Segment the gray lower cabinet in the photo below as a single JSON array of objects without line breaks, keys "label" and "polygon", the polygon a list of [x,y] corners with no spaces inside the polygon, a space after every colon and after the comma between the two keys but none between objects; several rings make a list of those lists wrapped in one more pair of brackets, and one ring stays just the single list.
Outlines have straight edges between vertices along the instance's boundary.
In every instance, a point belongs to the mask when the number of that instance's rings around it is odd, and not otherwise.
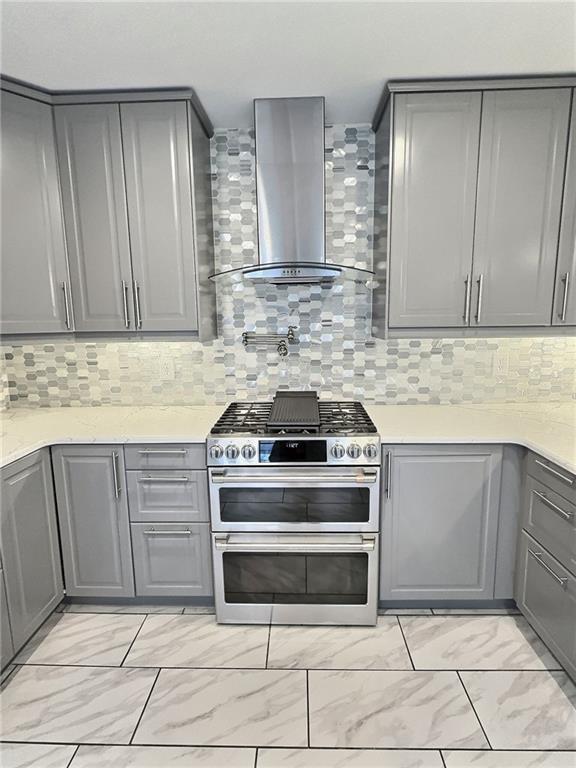
[{"label": "gray lower cabinet", "polygon": [[502,448],[490,446],[398,446],[387,449],[390,456],[386,463],[389,470],[384,483],[381,528],[382,534],[380,600],[409,600],[490,599],[494,597],[496,551],[498,526],[502,457]]},{"label": "gray lower cabinet", "polygon": [[131,311],[132,281],[126,200],[125,193],[119,106],[115,104],[60,105],[54,108],[71,276],[75,311],[76,329],[80,331],[118,331],[134,326]]},{"label": "gray lower cabinet", "polygon": [[70,301],[67,263],[51,105],[3,91],[1,117],[2,190],[1,231],[2,272],[0,306],[0,329],[2,333],[53,333],[64,332],[73,327],[72,307]]},{"label": "gray lower cabinet", "polygon": [[12,637],[6,596],[3,569],[0,569],[0,669],[4,667],[11,660],[14,655],[14,647]]},{"label": "gray lower cabinet", "polygon": [[52,452],[66,589],[67,596],[120,597],[134,597],[134,585],[127,499],[124,483],[124,465],[122,446],[92,445],[53,448]]},{"label": "gray lower cabinet", "polygon": [[186,101],[125,103],[120,106],[133,273],[136,328],[146,331],[198,330],[192,200],[191,159]]},{"label": "gray lower cabinet", "polygon": [[565,164],[571,93],[570,88],[485,91],[483,98],[474,249],[474,287],[471,325],[478,326],[550,325],[551,319]]},{"label": "gray lower cabinet", "polygon": [[210,547],[210,528],[208,523],[132,523],[131,526],[137,596],[209,597],[213,594]]},{"label": "gray lower cabinet", "polygon": [[44,449],[9,465],[1,471],[2,493],[0,519],[1,525],[0,544],[9,617],[14,650],[18,650],[38,628],[63,598],[63,587],[49,450]]},{"label": "gray lower cabinet", "polygon": [[572,105],[569,142],[565,178],[563,205],[556,277],[556,283],[554,309],[552,319],[553,325],[576,325],[576,89],[572,90]]},{"label": "gray lower cabinet", "polygon": [[576,577],[566,569],[543,547],[523,530],[521,534],[517,567],[516,600],[519,608],[570,674],[576,680]]},{"label": "gray lower cabinet", "polygon": [[471,276],[480,117],[482,94],[477,92],[399,94],[394,101],[394,123],[390,258],[390,300],[389,321],[390,327],[459,327],[467,324],[467,298]]}]

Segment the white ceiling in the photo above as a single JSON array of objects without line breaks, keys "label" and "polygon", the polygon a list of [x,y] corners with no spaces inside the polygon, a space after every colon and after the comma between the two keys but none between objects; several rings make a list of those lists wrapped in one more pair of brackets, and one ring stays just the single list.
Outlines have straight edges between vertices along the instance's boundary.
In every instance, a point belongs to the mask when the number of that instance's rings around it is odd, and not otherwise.
[{"label": "white ceiling", "polygon": [[2,73],[54,90],[114,88],[194,86],[214,124],[219,127],[244,127],[252,124],[251,102],[254,97],[325,95],[329,122],[365,122],[371,119],[385,80],[399,78],[575,72],[576,68],[576,2],[542,2],[361,2],[215,2],[30,2],[2,2]]}]

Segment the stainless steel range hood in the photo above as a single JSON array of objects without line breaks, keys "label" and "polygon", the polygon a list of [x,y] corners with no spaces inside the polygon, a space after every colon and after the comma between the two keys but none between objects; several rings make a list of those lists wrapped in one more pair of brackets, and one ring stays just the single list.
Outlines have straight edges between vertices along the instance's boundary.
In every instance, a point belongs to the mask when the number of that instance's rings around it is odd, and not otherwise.
[{"label": "stainless steel range hood", "polygon": [[325,182],[324,159],[324,99],[320,97],[305,98],[255,99],[254,104],[256,151],[256,182],[259,258],[258,266],[243,269],[245,277],[263,282],[280,283],[314,283],[330,281],[340,274],[341,267],[325,264]]}]

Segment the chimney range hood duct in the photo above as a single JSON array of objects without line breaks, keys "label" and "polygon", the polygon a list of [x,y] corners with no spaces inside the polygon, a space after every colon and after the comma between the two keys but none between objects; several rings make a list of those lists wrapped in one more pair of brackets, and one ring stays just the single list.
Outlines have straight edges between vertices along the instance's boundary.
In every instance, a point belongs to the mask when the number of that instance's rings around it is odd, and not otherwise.
[{"label": "chimney range hood duct", "polygon": [[331,281],[343,271],[341,267],[325,264],[325,182],[324,159],[324,99],[320,97],[256,99],[254,103],[256,154],[256,182],[259,258],[258,266],[243,269],[244,277],[270,283],[315,283]]}]

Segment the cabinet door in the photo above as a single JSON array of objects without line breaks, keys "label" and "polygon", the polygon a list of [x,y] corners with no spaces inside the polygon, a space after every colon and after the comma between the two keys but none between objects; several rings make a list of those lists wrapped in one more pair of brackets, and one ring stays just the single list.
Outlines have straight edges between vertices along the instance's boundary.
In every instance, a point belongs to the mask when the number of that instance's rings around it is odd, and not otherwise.
[{"label": "cabinet door", "polygon": [[576,325],[576,93],[573,89],[568,154],[565,178],[558,260],[553,318],[553,324],[560,325]]},{"label": "cabinet door", "polygon": [[132,597],[134,593],[128,510],[124,485],[124,462],[121,448],[110,446],[91,446],[87,447],[57,447],[52,451],[67,596]]},{"label": "cabinet door", "polygon": [[126,181],[134,278],[135,310],[141,330],[160,331],[197,330],[196,283],[191,191],[190,152],[186,108],[186,102],[176,102],[121,104],[122,128],[125,156]]},{"label": "cabinet door", "polygon": [[[2,253],[1,333],[51,333],[67,331],[66,312],[63,285],[68,286],[68,275],[51,106],[7,92],[2,92],[1,129],[2,167],[1,171],[2,205],[1,249]],[[72,322],[71,310],[69,306],[70,326]]]},{"label": "cabinet door", "polygon": [[477,92],[402,94],[394,97],[394,133],[391,223],[390,291],[390,327],[452,327],[466,324],[466,292],[471,273],[480,117],[481,94]]},{"label": "cabinet door", "polygon": [[63,589],[55,508],[49,454],[48,449],[35,453],[8,466],[2,472],[1,536],[0,544],[14,649],[18,650],[36,630],[59,603],[63,596]]},{"label": "cabinet door", "polygon": [[76,323],[76,329],[82,331],[118,331],[127,328],[130,321],[131,268],[123,169],[119,106],[111,104],[55,106],[55,115],[66,226]]},{"label": "cabinet door", "polygon": [[14,649],[10,625],[5,588],[3,570],[0,565],[0,670],[11,660],[14,655]]},{"label": "cabinet door", "polygon": [[425,447],[398,447],[391,449],[390,475],[387,480],[382,512],[381,600],[437,599],[493,599],[502,455],[501,448],[473,446],[429,446]]},{"label": "cabinet door", "polygon": [[536,89],[484,93],[483,101],[474,256],[474,293],[472,325],[491,326],[550,325],[551,317],[570,103],[570,89]]},{"label": "cabinet door", "polygon": [[213,592],[212,582],[210,528],[208,523],[190,524],[167,523],[153,524],[135,523],[131,524],[134,555],[134,566],[136,582],[136,592],[138,596],[211,596]]}]

